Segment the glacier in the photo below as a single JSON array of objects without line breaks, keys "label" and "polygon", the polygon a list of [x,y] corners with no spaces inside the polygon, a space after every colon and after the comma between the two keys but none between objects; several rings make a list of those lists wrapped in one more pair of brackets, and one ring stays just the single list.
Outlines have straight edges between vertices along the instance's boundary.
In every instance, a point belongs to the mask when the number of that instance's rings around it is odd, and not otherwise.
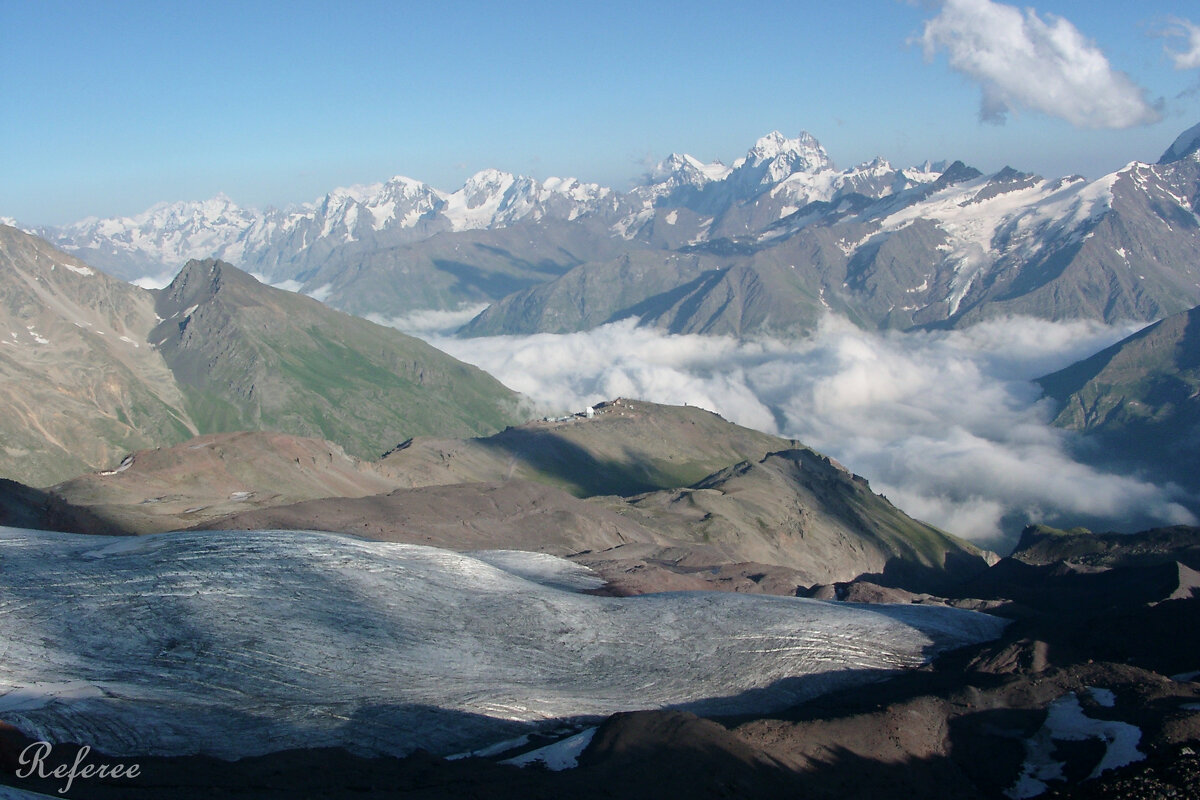
[{"label": "glacier", "polygon": [[703,592],[614,597],[585,593],[601,582],[585,568],[551,556],[510,551],[466,553],[317,532],[275,531],[180,532],[141,537],[100,537],[0,527],[0,717],[38,739],[86,744],[113,756],[207,754],[230,759],[292,748],[338,746],[363,755],[411,753],[418,748],[446,756],[565,722],[587,722],[621,710],[680,708],[702,713],[764,712],[923,663],[940,651],[999,636],[1004,621],[976,613],[918,606],[862,606],[784,597]]}]

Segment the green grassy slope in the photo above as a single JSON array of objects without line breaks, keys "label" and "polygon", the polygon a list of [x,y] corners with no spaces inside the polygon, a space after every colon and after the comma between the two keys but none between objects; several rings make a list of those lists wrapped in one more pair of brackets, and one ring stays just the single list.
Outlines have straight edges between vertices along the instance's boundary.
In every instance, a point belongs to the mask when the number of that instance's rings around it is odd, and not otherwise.
[{"label": "green grassy slope", "polygon": [[340,444],[355,456],[375,458],[399,442],[416,435],[475,435],[492,433],[520,419],[519,397],[482,371],[451,358],[419,340],[329,308],[305,296],[274,289],[221,261],[192,261],[158,297],[157,310],[163,320],[149,336],[187,393],[189,411],[203,433],[255,428],[318,437]]}]

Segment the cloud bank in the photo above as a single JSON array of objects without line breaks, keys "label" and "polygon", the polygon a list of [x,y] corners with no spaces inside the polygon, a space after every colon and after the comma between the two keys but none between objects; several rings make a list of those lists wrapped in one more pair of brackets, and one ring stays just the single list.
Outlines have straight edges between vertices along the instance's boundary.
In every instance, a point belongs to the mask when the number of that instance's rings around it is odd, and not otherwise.
[{"label": "cloud bank", "polygon": [[812,337],[801,342],[755,341],[693,335],[671,335],[624,321],[583,333],[457,339],[432,335],[425,337],[434,345],[493,374],[510,387],[533,398],[547,415],[576,409],[619,396],[704,407],[742,425],[795,438],[840,460],[908,513],[997,549],[1005,547],[1028,521],[1101,526],[1125,519],[1144,525],[1194,521],[1168,490],[1127,476],[1101,473],[1074,461],[1067,452],[1067,434],[1048,425],[1053,412],[1031,380],[1094,353],[1135,330],[1085,322],[1055,323],[1024,318],[986,322],[963,331],[907,334],[865,332],[838,318],[828,317]]},{"label": "cloud bank", "polygon": [[945,51],[951,67],[978,84],[982,92],[980,117],[984,121],[1002,125],[1009,113],[1025,108],[1063,119],[1080,128],[1124,128],[1159,121],[1161,110],[1148,101],[1146,91],[1121,72],[1114,70],[1101,50],[1066,19],[1047,14],[1043,20],[1032,8],[1024,10],[989,0],[944,0],[937,15],[926,22],[918,41],[929,60],[939,51]]}]

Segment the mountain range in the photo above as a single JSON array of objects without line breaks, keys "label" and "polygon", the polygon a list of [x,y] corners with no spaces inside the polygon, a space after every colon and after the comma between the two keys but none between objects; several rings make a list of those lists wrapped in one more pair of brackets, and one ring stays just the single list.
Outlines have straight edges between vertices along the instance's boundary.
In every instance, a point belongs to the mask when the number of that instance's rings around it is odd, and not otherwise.
[{"label": "mountain range", "polygon": [[450,194],[401,176],[379,184],[335,190],[316,202],[285,210],[250,211],[221,196],[205,202],[162,205],[132,218],[92,219],[35,233],[124,279],[166,280],[188,258],[223,258],[275,284],[299,290],[354,314],[396,318],[413,310],[495,304],[464,331],[473,335],[579,330],[629,316],[675,332],[794,335],[811,329],[822,310],[832,309],[865,326],[907,329],[965,325],[994,315],[1025,314],[1051,319],[1153,320],[1200,304],[1196,199],[1200,187],[1199,126],[1182,134],[1155,164],[1134,163],[1091,182],[1077,176],[1049,179],[1007,168],[988,176],[958,161],[898,169],[881,159],[839,171],[811,134],[789,139],[773,131],[730,166],[672,153],[627,193],[563,178],[541,181],[487,169]]},{"label": "mountain range", "polygon": [[[1091,183],[1078,177],[1049,180],[1008,168],[986,176],[958,161],[937,172],[922,173],[918,185],[879,184],[785,208],[774,218],[749,216],[736,234],[727,224],[680,248],[650,256],[657,279],[643,282],[624,259],[584,263],[549,283],[520,291],[492,305],[462,330],[467,335],[582,330],[627,317],[677,333],[798,335],[812,330],[823,311],[835,311],[868,328],[920,329],[965,326],[989,317],[1022,314],[1046,319],[1153,320],[1200,304],[1200,225],[1195,210],[1200,188],[1200,135],[1193,128],[1154,165],[1135,163]],[[787,179],[761,198],[726,209],[720,220],[779,202]],[[680,214],[667,210],[658,224],[678,222]]]}]

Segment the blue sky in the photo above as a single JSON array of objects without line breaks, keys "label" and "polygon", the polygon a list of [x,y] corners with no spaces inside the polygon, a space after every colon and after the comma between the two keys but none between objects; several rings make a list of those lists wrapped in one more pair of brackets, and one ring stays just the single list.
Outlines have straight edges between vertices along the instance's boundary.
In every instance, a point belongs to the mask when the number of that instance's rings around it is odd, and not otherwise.
[{"label": "blue sky", "polygon": [[1200,121],[1200,10],[1193,1],[1049,2],[1010,7],[987,0],[804,2],[406,3],[363,0],[337,8],[326,2],[75,2],[0,0],[0,214],[31,224],[57,224],[88,216],[132,215],[161,200],[199,200],[223,191],[242,205],[261,207],[313,200],[335,186],[379,181],[400,173],[451,191],[476,170],[493,167],[540,177],[569,175],[624,188],[652,162],[676,151],[729,162],[771,130],[814,133],[840,167],[881,155],[898,165],[955,157],[988,171],[1008,165],[1049,175],[1080,173],[1095,177],[1135,159],[1154,160],[1180,132]]}]

